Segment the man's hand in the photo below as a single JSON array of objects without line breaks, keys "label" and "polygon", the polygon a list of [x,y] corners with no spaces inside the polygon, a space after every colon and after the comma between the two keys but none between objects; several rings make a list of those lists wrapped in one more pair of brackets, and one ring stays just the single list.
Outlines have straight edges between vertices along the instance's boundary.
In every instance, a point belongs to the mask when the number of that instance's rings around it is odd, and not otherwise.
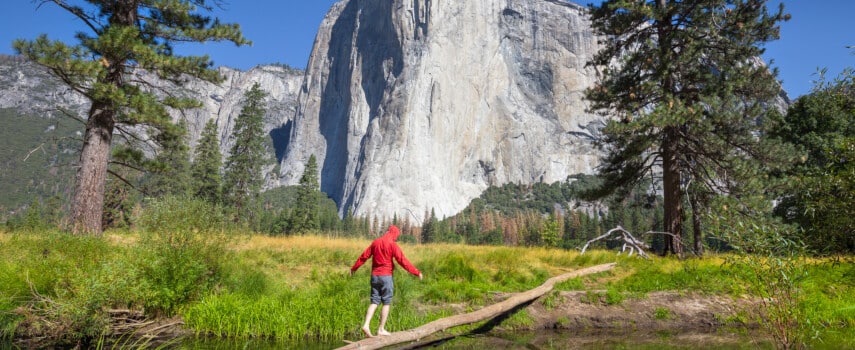
[{"label": "man's hand", "polygon": [[420,272],[418,276],[421,282],[422,279],[423,281],[423,274]]},{"label": "man's hand", "polygon": [[354,271],[352,270],[350,270],[350,276],[351,278],[354,274]]}]

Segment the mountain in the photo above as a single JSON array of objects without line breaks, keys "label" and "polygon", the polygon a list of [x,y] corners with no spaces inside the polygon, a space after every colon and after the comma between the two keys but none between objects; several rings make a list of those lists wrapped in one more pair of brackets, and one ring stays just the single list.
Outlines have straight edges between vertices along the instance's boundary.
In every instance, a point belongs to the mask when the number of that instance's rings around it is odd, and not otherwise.
[{"label": "mountain", "polygon": [[[83,130],[83,125],[68,115],[79,118],[85,117],[89,104],[84,97],[70,90],[42,67],[16,56],[0,56],[0,121],[4,127],[0,132],[4,136],[0,159],[4,170],[0,177],[0,189],[5,194],[0,201],[0,208],[14,209],[31,202],[34,197],[66,196],[71,185]],[[281,159],[289,133],[283,128],[294,115],[297,105],[296,100],[304,72],[281,65],[261,65],[247,71],[242,71],[224,67],[218,69],[224,80],[220,85],[191,79],[177,92],[194,98],[203,103],[201,108],[172,113],[174,117],[187,119],[191,146],[195,144],[207,120],[215,119],[219,125],[221,151],[226,155],[231,147],[230,135],[236,118],[240,112],[243,94],[256,82],[268,93],[265,126],[270,135],[271,156],[278,155]],[[271,180],[267,187],[275,185]],[[271,165],[265,172],[273,170]]]},{"label": "mountain", "polygon": [[[340,216],[351,210],[356,216],[398,217],[411,216],[418,220],[432,208],[440,218],[456,214],[491,186],[563,181],[572,175],[593,173],[603,154],[594,145],[605,117],[586,112],[585,90],[596,82],[596,69],[585,65],[600,48],[584,7],[560,0],[481,0],[475,1],[393,0],[383,1],[343,0],[333,5],[320,25],[305,72],[278,65],[262,65],[247,71],[219,68],[225,80],[221,85],[189,80],[178,92],[200,99],[204,107],[173,116],[187,119],[193,147],[208,119],[218,120],[221,149],[226,155],[231,146],[229,138],[244,93],[257,81],[269,95],[265,127],[269,132],[271,153],[279,162],[279,174],[272,174],[273,166],[265,170],[266,188],[296,185],[311,154],[317,156],[322,190],[336,202]],[[50,110],[60,105],[82,116],[86,112],[86,100],[66,89],[39,67],[15,57],[0,57],[0,109],[31,116],[56,117]],[[21,160],[29,149],[14,154]],[[786,106],[786,95],[782,93],[781,106]]]},{"label": "mountain", "polygon": [[601,156],[592,143],[604,121],[600,116],[586,113],[583,91],[594,83],[596,71],[585,64],[599,48],[584,7],[558,0],[499,0],[455,1],[411,0],[369,1],[347,0],[336,3],[321,23],[308,64],[289,141],[281,165],[280,185],[297,183],[307,159],[314,153],[320,165],[321,188],[339,204],[340,215],[352,208],[354,215],[412,215],[420,219],[426,209],[434,208],[439,217],[454,215],[491,185],[561,181],[571,174],[592,173]]}]

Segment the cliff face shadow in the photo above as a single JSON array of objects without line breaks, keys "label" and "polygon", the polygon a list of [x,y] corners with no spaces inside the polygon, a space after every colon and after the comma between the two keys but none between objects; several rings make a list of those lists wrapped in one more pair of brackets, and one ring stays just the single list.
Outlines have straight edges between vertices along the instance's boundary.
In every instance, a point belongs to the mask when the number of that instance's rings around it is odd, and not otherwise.
[{"label": "cliff face shadow", "polygon": [[279,127],[273,129],[269,132],[269,136],[271,139],[274,147],[275,155],[277,163],[281,163],[284,157],[287,147],[290,142],[290,137],[293,126],[293,120],[289,120],[289,121],[283,124]]},{"label": "cliff face shadow", "polygon": [[352,98],[349,87],[352,83],[350,60],[353,49],[352,41],[357,29],[358,1],[349,1],[332,27],[327,58],[329,65],[329,75],[321,97],[319,112],[319,126],[321,135],[325,138],[327,148],[321,172],[321,190],[329,195],[340,206],[343,193],[343,186],[346,173],[346,161],[348,157],[347,143],[349,111],[352,103]]},{"label": "cliff face shadow", "polygon": [[[361,80],[359,84],[369,110],[368,123],[383,114],[382,107],[388,86],[403,70],[403,49],[392,19],[392,2],[382,2],[359,5],[360,1],[350,1],[345,6],[332,28],[327,59],[330,64],[330,74],[321,98],[319,122],[320,132],[326,141],[327,147],[321,177],[321,190],[334,199],[340,208],[349,207],[353,204],[352,196],[345,198],[347,191],[344,187],[348,176],[348,161],[353,156],[348,150],[348,137],[355,132],[362,134],[364,130],[350,130],[350,111],[354,102],[351,92],[355,70],[359,69]],[[359,179],[364,158],[363,149],[371,131],[367,131],[359,142],[360,147],[351,185]],[[353,61],[356,55],[359,60],[359,67]]]}]

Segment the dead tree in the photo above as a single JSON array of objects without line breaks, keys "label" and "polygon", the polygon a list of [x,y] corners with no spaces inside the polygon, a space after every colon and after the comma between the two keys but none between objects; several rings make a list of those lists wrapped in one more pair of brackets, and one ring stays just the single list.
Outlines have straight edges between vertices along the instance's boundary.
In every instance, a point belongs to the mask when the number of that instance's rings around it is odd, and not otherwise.
[{"label": "dead tree", "polygon": [[[628,247],[629,251],[628,255],[631,256],[637,249],[638,253],[638,256],[645,258],[649,258],[649,256],[645,251],[645,249],[650,249],[650,247],[642,241],[636,238],[628,231],[620,226],[617,226],[604,234],[588,241],[583,247],[580,254],[584,254],[590,244],[599,240],[607,238],[617,233],[619,239],[623,241],[623,245],[619,254],[624,252]],[[649,231],[645,234],[661,234],[669,236],[676,240],[676,244],[683,245],[678,236],[667,232],[659,232]]]},{"label": "dead tree", "polygon": [[586,268],[563,274],[549,279],[538,287],[515,295],[501,302],[488,306],[476,311],[464,314],[452,316],[436,320],[414,329],[396,332],[386,336],[377,336],[350,343],[338,349],[377,349],[396,344],[422,339],[432,334],[449,328],[491,319],[509,311],[520,305],[535,299],[551,291],[554,285],[569,279],[581,276],[611,270],[616,263],[609,263]]}]

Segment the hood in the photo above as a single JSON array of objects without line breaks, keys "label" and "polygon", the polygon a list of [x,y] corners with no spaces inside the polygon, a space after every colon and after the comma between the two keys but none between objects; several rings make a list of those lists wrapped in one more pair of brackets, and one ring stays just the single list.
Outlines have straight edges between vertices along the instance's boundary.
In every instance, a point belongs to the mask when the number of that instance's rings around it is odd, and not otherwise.
[{"label": "hood", "polygon": [[400,230],[394,225],[390,225],[383,237],[385,239],[389,239],[392,241],[396,241],[400,234]]}]

